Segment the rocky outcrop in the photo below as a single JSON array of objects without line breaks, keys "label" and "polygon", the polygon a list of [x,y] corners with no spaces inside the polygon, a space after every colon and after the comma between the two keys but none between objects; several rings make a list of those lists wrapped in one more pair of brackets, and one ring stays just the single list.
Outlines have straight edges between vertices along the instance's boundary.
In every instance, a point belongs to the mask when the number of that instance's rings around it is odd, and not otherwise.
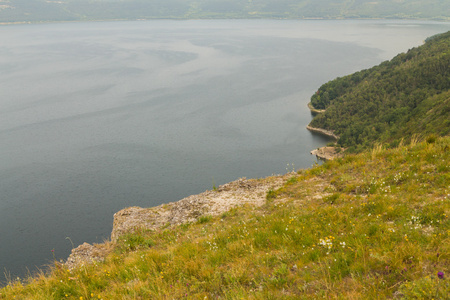
[{"label": "rocky outcrop", "polygon": [[110,243],[98,244],[92,245],[88,243],[84,243],[76,248],[72,249],[71,253],[65,264],[70,269],[71,269],[87,264],[95,263],[104,261],[105,258],[112,249]]},{"label": "rocky outcrop", "polygon": [[282,176],[274,176],[262,179],[248,179],[243,178],[220,186],[215,190],[207,191],[197,195],[193,195],[178,201],[151,208],[131,207],[126,208],[114,214],[113,229],[111,235],[111,243],[98,244],[92,245],[85,243],[73,250],[66,263],[69,269],[75,268],[83,264],[101,261],[104,259],[120,236],[134,231],[143,229],[148,230],[156,230],[162,227],[165,228],[185,223],[196,222],[200,216],[217,216],[235,207],[250,204],[253,206],[260,206],[265,203],[267,191],[271,189],[276,189],[282,186],[291,175],[287,174]]},{"label": "rocky outcrop", "polygon": [[267,191],[270,189],[275,189],[279,187],[283,184],[284,180],[282,176],[278,176],[265,179],[252,179],[248,180],[244,178],[219,186],[217,190],[206,191],[200,194],[190,196],[179,201],[150,208],[131,207],[123,209],[115,214],[111,239],[113,243],[122,235],[137,229],[155,230],[163,226],[170,226],[197,221],[198,218],[205,215],[214,216],[221,214],[232,208],[248,203],[258,206],[264,204]]},{"label": "rocky outcrop", "polygon": [[[321,159],[328,160],[332,160],[336,158],[343,157],[343,151],[341,148],[335,147],[321,147],[310,152],[311,154],[316,156]],[[337,152],[337,149],[339,149],[342,151]]]}]

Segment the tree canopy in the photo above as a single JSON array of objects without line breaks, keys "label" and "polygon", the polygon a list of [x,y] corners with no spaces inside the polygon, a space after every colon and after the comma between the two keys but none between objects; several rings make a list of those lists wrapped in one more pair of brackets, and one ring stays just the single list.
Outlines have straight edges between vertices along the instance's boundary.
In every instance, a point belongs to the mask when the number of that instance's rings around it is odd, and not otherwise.
[{"label": "tree canopy", "polygon": [[403,138],[407,138],[415,134],[426,135],[450,135],[450,31],[430,38],[423,45],[412,49],[374,67],[325,83],[311,98],[311,105],[317,109],[326,109],[324,113],[317,115],[312,121],[310,126],[330,130],[339,136],[338,144],[356,150],[370,146],[375,142],[388,142],[395,145]]}]

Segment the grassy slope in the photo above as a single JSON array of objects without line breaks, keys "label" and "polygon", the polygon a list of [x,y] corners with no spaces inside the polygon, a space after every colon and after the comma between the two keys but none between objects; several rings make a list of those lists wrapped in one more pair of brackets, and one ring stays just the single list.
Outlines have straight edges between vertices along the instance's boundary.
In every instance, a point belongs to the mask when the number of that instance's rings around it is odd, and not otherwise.
[{"label": "grassy slope", "polygon": [[[196,223],[123,237],[105,262],[70,271],[56,262],[50,274],[23,281],[14,281],[0,291],[0,299],[152,299],[291,299],[325,297],[353,299],[379,299],[403,295],[408,298],[429,299],[443,299],[450,294],[450,136],[417,143],[415,139],[408,145],[385,150],[379,147],[358,155],[352,155],[295,173],[285,186],[277,191],[269,191],[266,205],[261,208],[244,207],[230,211],[217,218],[203,217]],[[437,272],[444,272],[444,279],[437,278]]]},{"label": "grassy slope", "polygon": [[315,109],[326,109],[326,112],[315,117],[310,126],[332,130],[341,137],[338,143],[346,147],[364,148],[371,147],[374,142],[390,142],[395,145],[401,138],[419,134],[425,135],[429,134],[446,135],[450,134],[450,68],[450,32],[430,38],[424,45],[410,50],[397,56],[390,61],[384,62],[378,66],[336,79],[321,86],[316,94],[312,96],[311,103]]}]

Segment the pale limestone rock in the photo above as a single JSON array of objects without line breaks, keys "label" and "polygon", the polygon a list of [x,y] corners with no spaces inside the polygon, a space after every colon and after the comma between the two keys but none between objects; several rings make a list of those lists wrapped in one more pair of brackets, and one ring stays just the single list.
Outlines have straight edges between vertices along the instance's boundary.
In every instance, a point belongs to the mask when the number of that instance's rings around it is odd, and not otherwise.
[{"label": "pale limestone rock", "polygon": [[78,267],[85,264],[90,264],[96,262],[102,262],[106,256],[110,251],[110,247],[109,247],[108,243],[92,245],[88,243],[83,243],[83,244],[72,250],[70,255],[66,262],[66,266],[71,269]]},{"label": "pale limestone rock", "polygon": [[269,189],[275,189],[281,187],[285,180],[284,176],[276,176],[268,178],[256,180],[254,179],[248,180],[244,178],[219,186],[217,190],[207,191],[197,195],[193,195],[176,202],[165,204],[152,208],[129,207],[117,212],[114,216],[113,230],[111,235],[111,239],[114,243],[122,235],[137,229],[154,230],[166,226],[171,226],[185,223],[194,222],[202,215],[207,215],[216,216],[225,212],[232,208],[248,203],[257,206],[264,204],[266,194]]},{"label": "pale limestone rock", "polygon": [[336,158],[343,157],[343,151],[339,152],[340,153],[336,152],[336,147],[322,147],[311,151],[311,154],[316,156],[321,159],[330,160],[332,160]]},{"label": "pale limestone rock", "polygon": [[265,202],[267,192],[270,188],[274,190],[282,186],[292,174],[287,174],[282,176],[274,176],[262,179],[252,179],[248,180],[244,178],[219,186],[216,190],[206,191],[197,195],[193,195],[178,201],[151,208],[129,207],[121,210],[114,215],[113,228],[111,235],[111,243],[98,244],[92,245],[85,243],[72,250],[72,252],[66,263],[69,269],[75,268],[87,263],[102,262],[120,236],[138,229],[151,230],[156,230],[164,226],[173,226],[185,223],[194,222],[203,215],[217,216],[235,207],[246,204],[250,204],[255,207],[262,206]]}]

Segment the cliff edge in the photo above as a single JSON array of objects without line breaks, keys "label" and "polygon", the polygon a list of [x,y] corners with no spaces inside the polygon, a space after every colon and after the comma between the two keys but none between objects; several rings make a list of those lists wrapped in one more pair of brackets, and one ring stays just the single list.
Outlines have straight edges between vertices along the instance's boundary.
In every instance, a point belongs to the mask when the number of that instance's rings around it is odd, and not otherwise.
[{"label": "cliff edge", "polygon": [[68,268],[73,269],[85,264],[100,262],[104,259],[113,248],[114,243],[122,236],[137,230],[156,230],[186,223],[195,222],[202,216],[217,216],[233,208],[247,204],[255,206],[260,206],[264,204],[266,199],[266,195],[269,190],[275,190],[282,186],[291,175],[285,174],[259,179],[249,179],[243,178],[220,186],[215,190],[209,190],[197,195],[192,195],[176,202],[165,204],[150,208],[142,208],[136,206],[125,208],[114,214],[113,228],[111,235],[111,241],[100,244],[92,244],[85,243],[73,249],[69,257],[66,262]]}]

